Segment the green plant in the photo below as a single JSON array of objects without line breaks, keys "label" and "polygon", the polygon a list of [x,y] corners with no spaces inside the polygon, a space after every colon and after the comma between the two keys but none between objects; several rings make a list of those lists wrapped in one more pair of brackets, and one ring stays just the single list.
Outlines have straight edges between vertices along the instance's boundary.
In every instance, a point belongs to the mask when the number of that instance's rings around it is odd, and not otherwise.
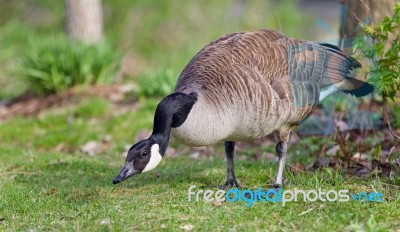
[{"label": "green plant", "polygon": [[369,68],[369,81],[374,84],[378,91],[385,101],[389,99],[393,101],[396,94],[400,89],[400,55],[399,57],[400,49],[400,4],[399,2],[395,4],[395,12],[393,16],[386,16],[382,22],[376,26],[362,25],[365,32],[365,36],[361,36],[355,39],[353,46],[354,52],[360,56],[368,58],[372,61],[372,65]]},{"label": "green plant", "polygon": [[28,88],[38,95],[43,96],[60,92],[77,85],[87,85],[99,83],[108,83],[112,81],[116,73],[119,62],[119,58],[109,45],[105,42],[100,44],[92,45],[85,45],[75,41],[71,41],[67,38],[63,36],[52,36],[44,37],[35,38],[29,41],[27,51],[24,55],[18,68],[17,72],[28,85]]},{"label": "green plant", "polygon": [[138,77],[137,81],[138,87],[135,94],[141,98],[146,98],[151,97],[158,98],[163,97],[173,92],[174,88],[178,75],[171,70],[166,70],[162,71],[154,71]]}]

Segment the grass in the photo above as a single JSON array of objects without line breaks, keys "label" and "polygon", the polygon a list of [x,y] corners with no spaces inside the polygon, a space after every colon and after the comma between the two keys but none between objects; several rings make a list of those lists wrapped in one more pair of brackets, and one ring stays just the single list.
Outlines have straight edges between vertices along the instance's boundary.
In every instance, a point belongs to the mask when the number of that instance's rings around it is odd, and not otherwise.
[{"label": "grass", "polygon": [[[363,178],[351,177],[342,172],[326,169],[314,172],[286,173],[287,184],[285,189],[348,189],[352,193],[364,191],[370,192],[374,189],[383,193],[385,197],[384,203],[373,203],[352,201],[344,203],[310,202],[292,202],[283,207],[279,204],[265,203],[256,203],[250,207],[246,207],[243,202],[224,202],[221,206],[201,201],[188,202],[187,190],[191,185],[195,185],[200,189],[216,189],[217,185],[225,182],[225,164],[222,146],[218,146],[213,155],[209,157],[191,158],[188,153],[174,158],[167,155],[157,169],[152,172],[133,177],[117,186],[110,184],[125,159],[122,155],[125,146],[134,143],[134,136],[144,128],[151,128],[153,112],[158,100],[141,101],[139,109],[127,112],[117,113],[106,100],[99,98],[89,98],[79,103],[73,104],[60,110],[52,110],[36,118],[26,118],[16,117],[0,124],[0,230],[9,231],[55,231],[100,231],[146,231],[150,230],[181,231],[184,226],[193,225],[195,231],[258,231],[262,230],[305,231],[337,230],[352,231],[390,231],[400,227],[400,210],[399,179],[374,176]],[[274,181],[277,164],[265,160],[259,161],[239,159],[236,162],[236,174],[240,183],[247,189],[266,188]],[[291,156],[288,163],[312,158],[312,153],[308,149],[309,145],[303,142],[289,147]],[[79,147],[91,140],[99,141],[103,147],[102,151],[93,157],[80,152]],[[253,148],[248,151],[239,151],[238,157],[245,155],[251,157]],[[328,139],[311,139],[314,144],[324,144]],[[111,136],[111,142],[101,142],[105,135]]]}]

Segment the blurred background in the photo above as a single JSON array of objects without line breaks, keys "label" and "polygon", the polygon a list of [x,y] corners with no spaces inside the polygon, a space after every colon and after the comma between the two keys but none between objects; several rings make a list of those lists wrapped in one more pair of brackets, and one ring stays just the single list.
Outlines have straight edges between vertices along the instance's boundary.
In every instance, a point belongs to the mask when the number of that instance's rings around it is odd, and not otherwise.
[{"label": "blurred background", "polygon": [[[170,76],[172,85],[183,68],[193,55],[209,42],[224,34],[236,31],[248,31],[264,28],[272,28],[293,37],[317,41],[330,40],[337,44],[338,34],[339,1],[329,0],[310,0],[298,1],[294,0],[270,1],[261,0],[251,1],[242,0],[202,1],[113,1],[103,0],[101,5],[98,1],[88,1],[75,9],[72,4],[69,9],[67,2],[46,0],[24,1],[1,0],[0,17],[0,79],[1,89],[0,100],[10,99],[26,91],[32,83],[26,83],[27,70],[20,69],[39,69],[35,55],[47,50],[49,56],[58,56],[50,53],[66,52],[61,49],[69,49],[65,44],[66,37],[73,37],[95,43],[103,43],[101,67],[118,64],[118,68],[113,67],[104,79],[113,83],[138,83],[137,78],[150,75]],[[73,22],[75,17],[80,18],[79,14],[67,14],[67,9],[78,11],[80,6],[93,15],[101,13],[99,17],[68,24],[68,19]],[[171,86],[165,86],[163,94],[172,91]],[[82,62],[95,62],[81,57],[75,57]],[[87,50],[94,55],[99,51]],[[49,51],[55,47],[61,51]],[[52,61],[48,60],[46,65],[51,66]],[[88,32],[75,32],[74,29]],[[59,67],[59,69],[66,69],[69,67]],[[150,80],[144,84],[151,84]]]}]

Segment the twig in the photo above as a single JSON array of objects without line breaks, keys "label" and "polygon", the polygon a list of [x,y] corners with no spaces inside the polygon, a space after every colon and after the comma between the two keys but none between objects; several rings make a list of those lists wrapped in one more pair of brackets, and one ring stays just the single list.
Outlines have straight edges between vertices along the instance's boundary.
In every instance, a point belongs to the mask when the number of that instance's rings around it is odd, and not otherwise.
[{"label": "twig", "polygon": [[400,188],[400,186],[390,184],[379,181],[379,183],[387,186],[398,188]]},{"label": "twig", "polygon": [[[371,14],[371,10],[369,6],[365,1],[361,0],[359,0],[364,6],[366,9],[368,13],[367,13],[370,18],[372,18]],[[360,25],[361,23],[364,27],[365,25],[365,23],[357,17],[357,16],[355,12],[353,13],[354,17],[359,21]]]},{"label": "twig", "polygon": [[396,147],[394,145],[389,151],[389,153],[387,157],[387,160],[390,161],[390,158],[393,153],[393,152]]},{"label": "twig", "polygon": [[371,183],[370,185],[374,191],[376,194],[377,192],[373,185]]},{"label": "twig", "polygon": [[395,132],[391,125],[386,109],[385,105],[383,105],[383,113],[384,119],[385,121],[388,126],[389,130],[394,138],[398,140],[400,140],[400,136]]},{"label": "twig", "polygon": [[350,166],[351,157],[350,159],[350,153],[347,148],[347,139],[343,137],[342,133],[341,132],[339,127],[337,125],[336,127],[336,133],[335,140],[338,144],[340,149],[344,155],[346,163],[347,163],[347,167],[349,170]]},{"label": "twig", "polygon": [[308,213],[314,209],[312,208],[309,209],[299,214],[298,216],[301,216]]},{"label": "twig", "polygon": [[7,175],[20,174],[24,174],[35,175],[39,175],[38,173],[30,172],[4,172],[0,173],[0,175]]}]

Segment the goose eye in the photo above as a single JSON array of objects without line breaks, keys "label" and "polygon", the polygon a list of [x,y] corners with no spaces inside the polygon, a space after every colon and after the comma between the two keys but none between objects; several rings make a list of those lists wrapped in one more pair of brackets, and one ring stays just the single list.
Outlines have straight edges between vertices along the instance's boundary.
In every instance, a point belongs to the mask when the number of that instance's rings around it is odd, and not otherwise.
[{"label": "goose eye", "polygon": [[148,155],[148,151],[147,150],[143,150],[141,154],[142,157],[147,157]]}]

